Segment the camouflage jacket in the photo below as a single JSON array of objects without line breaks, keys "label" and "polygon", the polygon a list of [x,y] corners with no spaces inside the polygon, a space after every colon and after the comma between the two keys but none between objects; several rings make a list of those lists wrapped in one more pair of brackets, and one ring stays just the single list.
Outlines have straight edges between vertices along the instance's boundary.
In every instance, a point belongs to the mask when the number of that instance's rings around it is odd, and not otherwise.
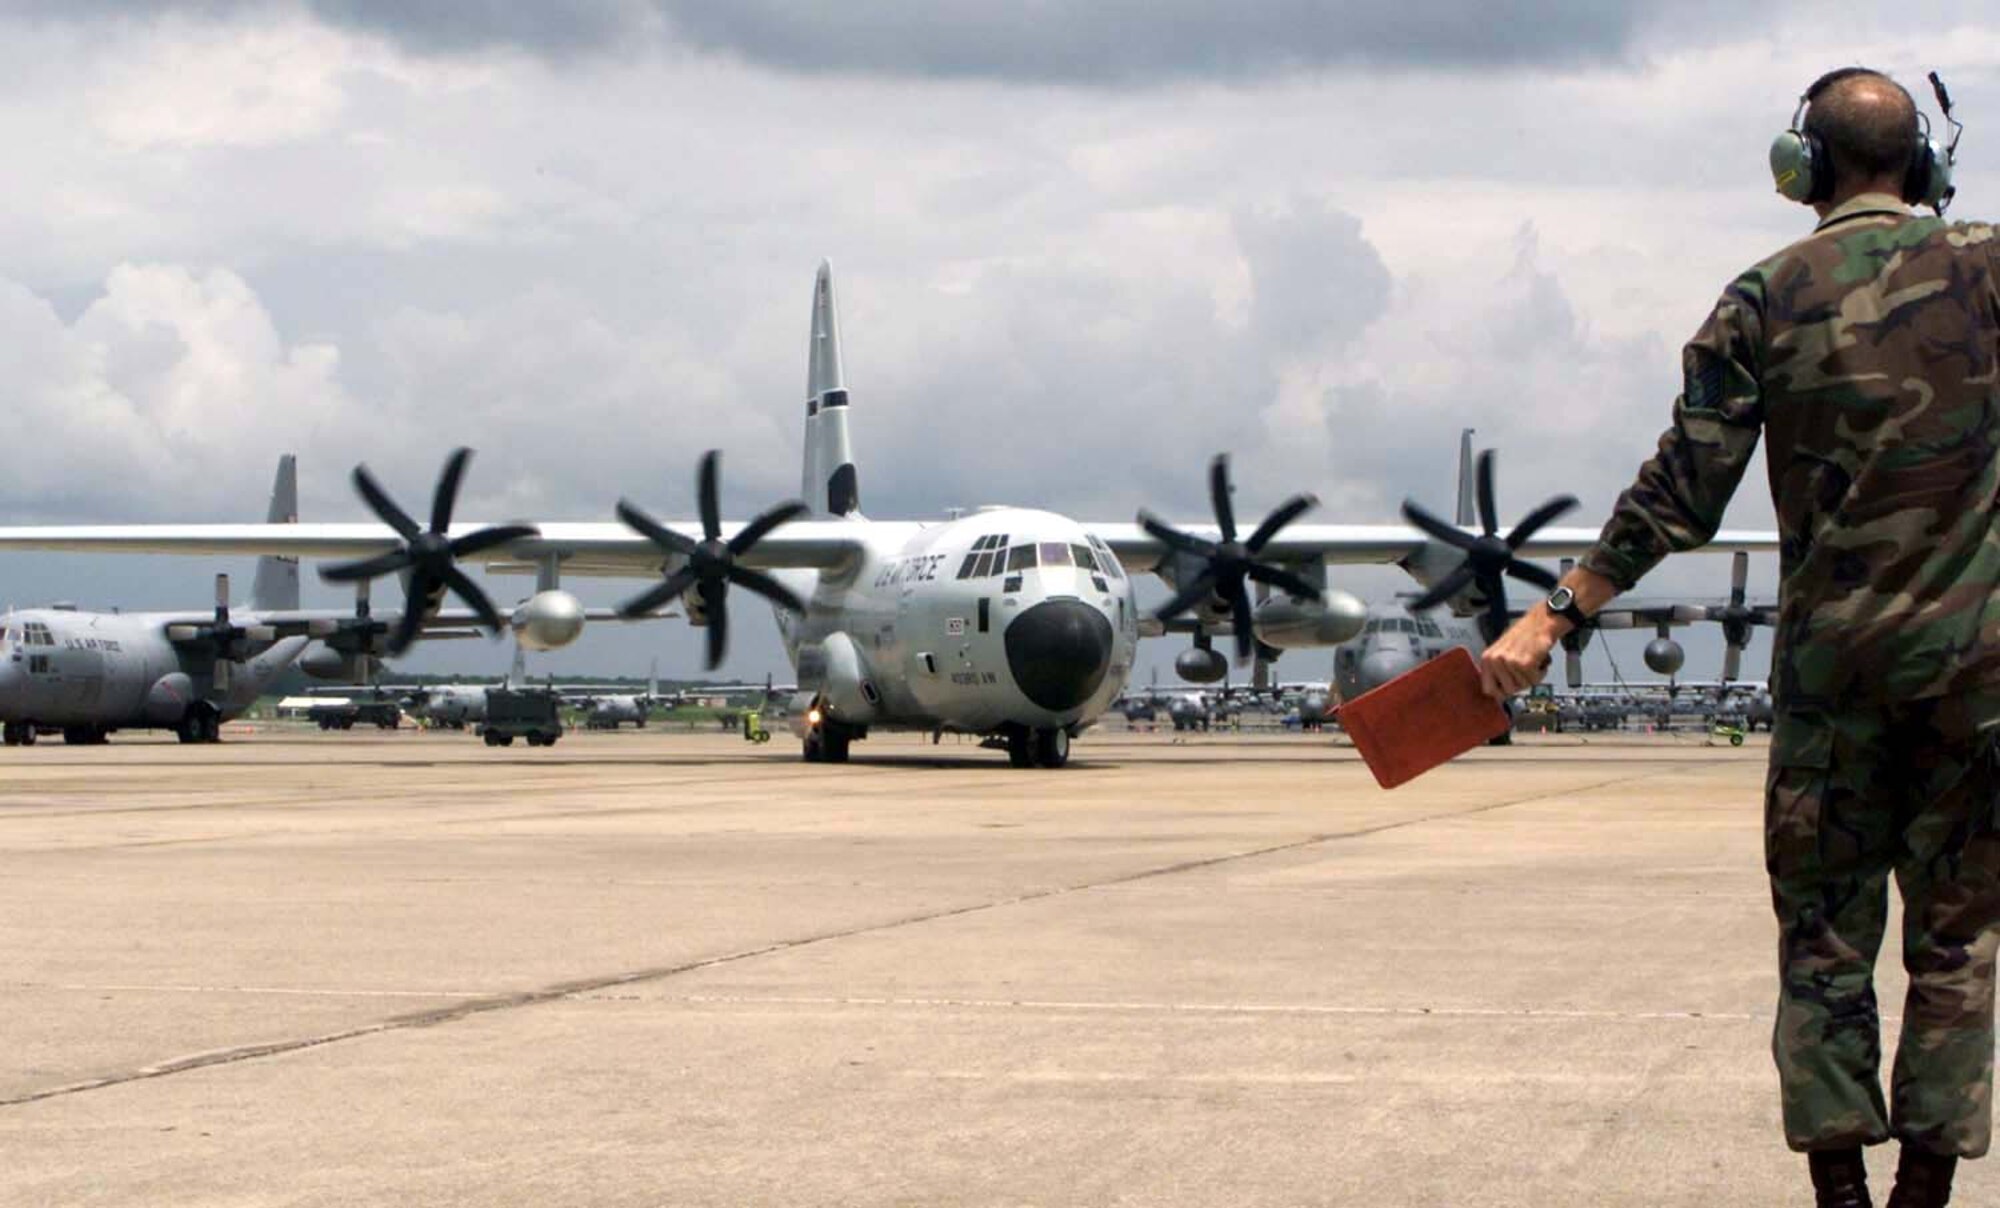
[{"label": "camouflage jacket", "polygon": [[1582,564],[1627,590],[1669,552],[1697,548],[1713,536],[1762,434],[1780,538],[1780,612],[1773,671],[1774,698],[1782,707],[1810,709],[1939,695],[2000,682],[2000,391],[2000,249],[1993,226],[1919,217],[1885,195],[1864,195],[1833,210],[1812,234],[1735,278],[1683,353],[1684,386],[1669,427]]}]

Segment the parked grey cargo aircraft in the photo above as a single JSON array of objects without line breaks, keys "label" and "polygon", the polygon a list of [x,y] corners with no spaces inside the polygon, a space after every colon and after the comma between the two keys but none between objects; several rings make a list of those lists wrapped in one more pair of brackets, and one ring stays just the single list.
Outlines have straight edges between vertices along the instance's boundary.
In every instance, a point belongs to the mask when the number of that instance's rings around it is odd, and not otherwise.
[{"label": "parked grey cargo aircraft", "polygon": [[[118,729],[173,729],[183,742],[216,742],[222,723],[243,713],[271,681],[294,663],[349,669],[372,662],[384,647],[384,635],[402,621],[400,612],[371,617],[363,593],[355,613],[301,609],[297,560],[268,554],[258,559],[249,607],[232,610],[227,575],[217,575],[214,611],[96,613],[63,606],[12,611],[0,616],[0,741],[9,746],[34,744],[39,734],[60,732],[67,743],[98,744]],[[290,454],[280,459],[267,515],[271,526],[290,526],[297,522],[296,461]],[[437,612],[420,622],[432,636],[466,636],[475,618],[470,614]]]},{"label": "parked grey cargo aircraft", "polygon": [[[1175,592],[1159,616],[1189,614],[1196,647],[1211,661],[1210,636],[1229,635],[1241,660],[1254,652],[1331,646],[1356,634],[1367,615],[1359,599],[1326,585],[1329,563],[1400,563],[1422,582],[1448,578],[1454,595],[1503,592],[1498,576],[1550,578],[1520,557],[1582,553],[1595,530],[1541,530],[1566,504],[1547,503],[1505,536],[1450,529],[1436,547],[1405,525],[1296,525],[1315,501],[1303,495],[1287,500],[1245,535],[1237,526],[1226,457],[1210,465],[1213,525],[1173,526],[1141,512],[1136,523],[1082,521],[1039,508],[995,507],[940,521],[873,521],[864,517],[829,267],[821,264],[813,291],[801,501],[780,505],[742,525],[721,522],[716,453],[702,457],[698,477],[699,524],[664,525],[628,500],[615,509],[623,524],[550,522],[483,527],[451,523],[465,452],[452,455],[436,489],[429,528],[421,527],[360,467],[355,486],[382,523],[0,528],[0,547],[359,559],[321,573],[345,580],[404,573],[409,609],[393,639],[400,648],[451,591],[498,629],[502,623],[458,563],[537,576],[539,590],[516,614],[515,630],[543,647],[564,645],[581,631],[584,615],[560,584],[563,575],[658,578],[623,611],[641,617],[679,598],[693,623],[706,627],[711,668],[725,651],[731,587],[771,600],[802,691],[792,711],[807,760],[844,761],[851,742],[877,729],[966,732],[1005,746],[1016,766],[1061,766],[1072,736],[1108,709],[1129,676],[1141,628],[1131,576],[1154,573]],[[1720,548],[1774,550],[1773,533],[1723,533]],[[1252,584],[1271,589],[1268,600],[1252,602]]]}]

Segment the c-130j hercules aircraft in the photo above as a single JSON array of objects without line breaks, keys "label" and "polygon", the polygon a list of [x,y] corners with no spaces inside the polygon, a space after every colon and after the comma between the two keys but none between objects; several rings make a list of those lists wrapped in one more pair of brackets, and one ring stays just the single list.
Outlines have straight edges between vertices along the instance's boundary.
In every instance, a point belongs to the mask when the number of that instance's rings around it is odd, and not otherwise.
[{"label": "c-130j hercules aircraft", "polygon": [[[1543,528],[1567,503],[1544,504],[1506,536],[1451,531],[1452,542],[1428,541],[1405,525],[1304,525],[1293,523],[1316,501],[1295,495],[1245,535],[1237,527],[1226,457],[1210,465],[1213,525],[1174,527],[1142,511],[1135,523],[1081,521],[1046,510],[995,506],[941,521],[875,521],[863,516],[830,267],[820,264],[812,302],[802,496],[742,524],[723,524],[718,510],[718,454],[704,455],[698,473],[699,524],[663,524],[627,499],[616,507],[622,523],[453,524],[452,513],[468,452],[453,453],[436,488],[429,529],[417,525],[360,466],[354,484],[383,523],[0,528],[0,547],[358,559],[320,572],[331,581],[363,581],[395,572],[406,577],[408,624],[391,637],[391,652],[407,644],[449,591],[503,626],[458,562],[538,577],[538,590],[511,618],[517,637],[537,649],[565,645],[582,631],[583,609],[561,586],[562,575],[661,579],[620,610],[641,617],[680,599],[693,623],[706,627],[709,666],[719,664],[726,648],[731,586],[771,600],[800,691],[792,715],[808,761],[844,762],[851,742],[877,730],[961,731],[1003,744],[1015,766],[1060,767],[1068,761],[1071,738],[1103,714],[1126,686],[1140,636],[1167,627],[1138,613],[1132,575],[1154,573],[1175,590],[1156,616],[1193,635],[1194,648],[1179,659],[1183,674],[1217,676],[1225,664],[1210,639],[1228,634],[1239,657],[1333,645],[1356,635],[1367,615],[1361,600],[1325,584],[1328,564],[1396,562],[1427,584],[1453,578],[1461,607],[1502,592],[1501,575],[1552,585],[1552,575],[1516,555],[1553,556],[1587,549],[1595,531]],[[1775,549],[1772,534],[1724,533],[1716,541],[1723,548]]]}]

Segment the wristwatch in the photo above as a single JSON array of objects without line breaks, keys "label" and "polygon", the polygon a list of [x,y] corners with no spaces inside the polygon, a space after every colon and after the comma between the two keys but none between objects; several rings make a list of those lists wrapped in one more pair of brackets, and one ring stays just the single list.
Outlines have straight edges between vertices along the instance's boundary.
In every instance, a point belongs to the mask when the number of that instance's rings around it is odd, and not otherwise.
[{"label": "wristwatch", "polygon": [[1589,617],[1576,605],[1574,592],[1567,586],[1559,586],[1547,598],[1545,603],[1550,612],[1570,622],[1572,626],[1578,629],[1584,628],[1589,623]]}]

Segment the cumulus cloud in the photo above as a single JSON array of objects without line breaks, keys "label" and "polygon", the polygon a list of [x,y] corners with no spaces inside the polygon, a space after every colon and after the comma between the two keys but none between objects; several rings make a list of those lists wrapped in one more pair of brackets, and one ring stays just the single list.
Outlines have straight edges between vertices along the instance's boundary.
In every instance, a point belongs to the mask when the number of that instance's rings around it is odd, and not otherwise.
[{"label": "cumulus cloud", "polygon": [[[1241,80],[1341,66],[1506,69],[1614,62],[1632,57],[1649,31],[1670,28],[1684,45],[1691,29],[1715,31],[1744,19],[1718,0],[1470,0],[1412,5],[1366,0],[1300,0],[1232,7],[1201,0],[1046,0],[1033,4],[994,4],[973,0],[857,0],[835,5],[802,5],[784,0],[554,0],[531,4],[476,0],[413,4],[380,0],[302,0],[307,11],[329,25],[382,36],[421,54],[454,54],[502,48],[563,59],[675,44],[785,71],[1127,86],[1200,79]],[[28,1],[28,10],[48,19],[141,19],[164,10],[220,20],[241,14],[247,6],[185,0],[165,6],[116,0]],[[273,0],[256,8],[281,11],[297,5]]]},{"label": "cumulus cloud", "polygon": [[0,479],[0,507],[21,520],[81,520],[156,514],[164,505],[189,516],[241,515],[243,499],[256,497],[247,483],[269,479],[269,462],[240,468],[237,458],[249,451],[289,448],[344,424],[368,424],[365,411],[339,388],[337,351],[329,346],[284,341],[246,282],[225,268],[196,272],[176,265],[121,265],[110,274],[100,295],[73,322],[64,322],[49,303],[12,282],[0,282],[0,356],[9,366],[10,421],[19,435],[8,474]]}]

